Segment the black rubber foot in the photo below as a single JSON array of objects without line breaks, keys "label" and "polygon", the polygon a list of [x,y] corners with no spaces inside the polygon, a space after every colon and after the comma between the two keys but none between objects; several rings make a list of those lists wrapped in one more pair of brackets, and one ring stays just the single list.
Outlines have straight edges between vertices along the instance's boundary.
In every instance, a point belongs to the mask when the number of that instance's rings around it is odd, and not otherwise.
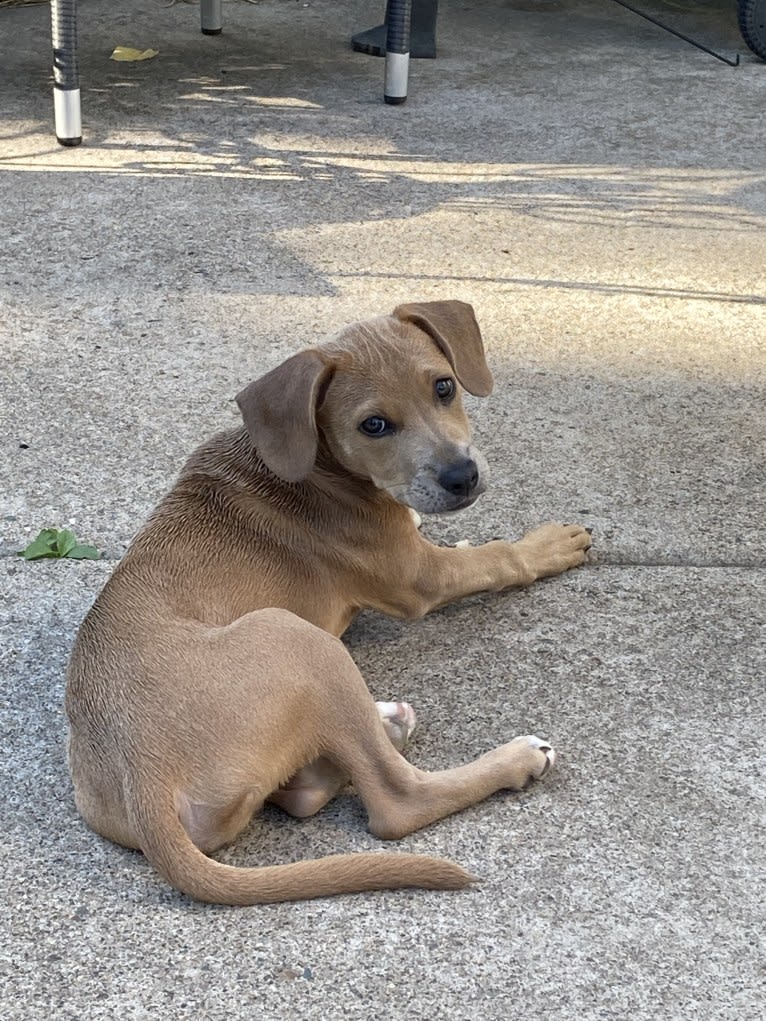
[{"label": "black rubber foot", "polygon": [[393,105],[400,105],[405,103],[407,98],[406,96],[402,97],[396,96],[389,96],[384,94],[384,100],[386,104]]},{"label": "black rubber foot", "polygon": [[82,141],[82,136],[77,137],[73,138],[62,138],[57,136],[57,140],[60,145],[67,147],[74,147],[80,145]]},{"label": "black rubber foot", "polygon": [[208,29],[202,28],[201,30],[202,34],[211,35],[217,35],[222,33],[222,28],[216,29]]}]

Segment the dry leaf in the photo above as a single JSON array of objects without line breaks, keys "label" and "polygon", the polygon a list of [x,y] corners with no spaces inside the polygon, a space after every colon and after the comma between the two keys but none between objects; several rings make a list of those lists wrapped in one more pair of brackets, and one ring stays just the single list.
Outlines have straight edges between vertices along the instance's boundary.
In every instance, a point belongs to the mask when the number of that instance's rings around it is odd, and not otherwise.
[{"label": "dry leaf", "polygon": [[132,62],[150,59],[158,55],[159,51],[152,49],[147,49],[142,51],[134,48],[122,46],[116,46],[111,55],[110,59],[123,62]]}]

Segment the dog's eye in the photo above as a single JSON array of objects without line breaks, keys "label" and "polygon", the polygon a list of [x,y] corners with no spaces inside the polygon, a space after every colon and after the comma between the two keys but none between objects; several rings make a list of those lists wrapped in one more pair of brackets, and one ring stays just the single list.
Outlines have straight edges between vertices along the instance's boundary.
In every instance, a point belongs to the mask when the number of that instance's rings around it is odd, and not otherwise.
[{"label": "dog's eye", "polygon": [[362,432],[371,437],[378,437],[390,434],[394,432],[394,428],[391,422],[381,416],[371,416],[363,421],[359,427]]},{"label": "dog's eye", "polygon": [[455,382],[451,377],[446,377],[437,380],[434,385],[435,394],[439,400],[445,402],[451,400],[454,396],[456,391]]}]

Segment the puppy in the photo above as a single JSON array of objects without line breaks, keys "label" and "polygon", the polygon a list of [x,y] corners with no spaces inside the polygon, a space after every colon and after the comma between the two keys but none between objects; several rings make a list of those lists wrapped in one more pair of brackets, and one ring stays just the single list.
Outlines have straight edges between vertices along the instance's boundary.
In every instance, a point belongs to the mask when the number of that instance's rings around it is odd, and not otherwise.
[{"label": "puppy", "polygon": [[448,861],[406,854],[351,854],[276,866],[237,869],[207,856],[236,837],[268,799],[298,817],[316,812],[350,779],[366,808],[372,834],[395,840],[503,789],[517,790],[549,771],[555,754],[540,738],[522,736],[459,768],[426,774],[399,754],[415,722],[407,703],[375,703],[339,637],[363,607],[404,618],[416,618],[465,595],[527,584],[583,563],[591,538],[581,526],[544,525],[514,543],[499,540],[463,549],[435,547],[418,532],[412,513],[444,513],[470,506],[486,487],[486,464],[472,441],[460,390],[486,397],[493,387],[473,309],[460,301],[402,304],[392,314],[350,326],[322,345],[302,351],[247,387],[237,397],[244,426],[216,435],[191,455],[178,480],[136,537],[80,627],[68,670],[69,759],[78,809],[93,830],[125,846],[139,848],[170,883],[192,897],[215,903],[250,904],[394,887],[462,888],[472,878]]}]

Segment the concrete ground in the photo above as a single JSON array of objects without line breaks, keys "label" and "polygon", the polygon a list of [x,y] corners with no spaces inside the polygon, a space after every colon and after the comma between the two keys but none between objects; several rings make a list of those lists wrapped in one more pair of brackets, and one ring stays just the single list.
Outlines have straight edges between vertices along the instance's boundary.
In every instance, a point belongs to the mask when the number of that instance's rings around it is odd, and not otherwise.
[{"label": "concrete ground", "polygon": [[[764,1013],[764,823],[766,383],[766,66],[742,46],[733,3],[645,0],[643,6],[713,48],[743,56],[730,68],[603,0],[441,0],[438,60],[413,62],[409,103],[396,109],[381,103],[383,62],[350,51],[348,36],[381,20],[382,4],[319,0],[224,4],[225,34],[202,37],[196,8],[144,0],[79,4],[84,145],[62,150],[52,137],[47,7],[0,9],[2,121],[0,131],[2,482],[1,962],[3,1019],[482,1019],[740,1019]],[[376,697],[411,699],[423,719],[410,756],[426,768],[458,763],[517,733],[541,732],[561,751],[551,780],[518,796],[500,796],[401,842],[402,848],[450,856],[483,878],[463,894],[400,892],[246,909],[203,907],[168,889],[140,855],[105,844],[75,814],[64,757],[63,675],[76,627],[135,530],[197,442],[237,420],[232,394],[285,356],[354,319],[388,311],[404,300],[457,297],[474,303],[498,384],[491,399],[471,402],[477,436],[493,467],[493,486],[473,511],[425,525],[436,540],[516,535],[544,519],[581,520],[593,527],[598,556],[590,566],[523,591],[469,600],[413,625],[364,615],[346,638]],[[376,848],[354,797],[344,796],[315,819],[299,824],[271,811],[223,856],[232,863],[280,862],[345,850]],[[14,554],[46,525],[68,526],[106,553],[102,562],[25,562]],[[156,59],[130,65],[109,61],[114,45],[158,48]]]}]

